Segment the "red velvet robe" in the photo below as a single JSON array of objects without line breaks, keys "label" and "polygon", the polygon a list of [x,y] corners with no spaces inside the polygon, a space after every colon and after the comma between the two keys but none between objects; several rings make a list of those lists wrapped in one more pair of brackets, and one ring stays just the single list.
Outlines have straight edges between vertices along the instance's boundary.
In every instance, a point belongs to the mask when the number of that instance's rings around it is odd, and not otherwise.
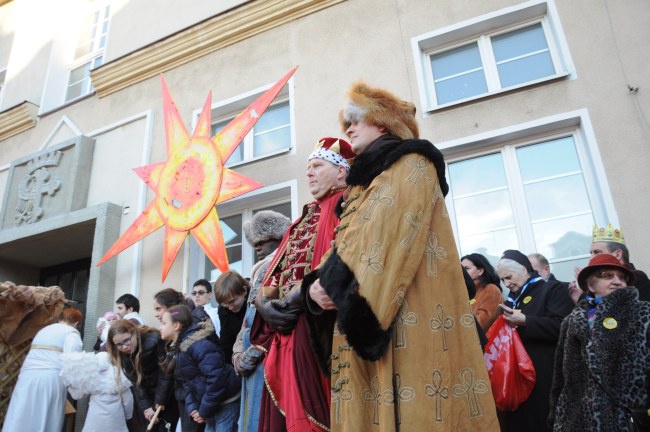
[{"label": "red velvet robe", "polygon": [[[280,334],[264,323],[260,315],[256,314],[251,331],[251,342],[268,349],[264,362],[266,387],[262,397],[259,431],[327,431],[330,424],[330,399],[329,378],[324,375],[310,346],[308,325],[304,314],[300,316],[294,331],[287,335]],[[281,298],[293,289],[299,289],[303,277],[319,264],[322,257],[329,249],[334,238],[334,229],[340,221],[334,213],[334,208],[343,192],[337,192],[318,202],[312,202],[304,207],[302,216],[292,224],[283,239],[265,277],[261,293],[272,298]]]}]

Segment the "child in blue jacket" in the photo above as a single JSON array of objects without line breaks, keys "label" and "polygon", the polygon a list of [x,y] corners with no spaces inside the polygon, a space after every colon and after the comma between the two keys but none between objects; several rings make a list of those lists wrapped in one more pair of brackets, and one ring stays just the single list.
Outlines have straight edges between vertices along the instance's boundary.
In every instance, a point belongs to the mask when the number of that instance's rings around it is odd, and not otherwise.
[{"label": "child in blue jacket", "polygon": [[195,422],[206,424],[205,432],[229,432],[237,430],[237,421],[239,414],[241,383],[232,366],[227,362],[219,345],[219,341],[211,325],[207,327],[202,323],[194,324],[190,310],[185,304],[170,307],[162,316],[160,333],[162,338],[173,343],[176,348],[176,354],[168,359],[168,364],[164,366],[167,370],[174,368],[174,377],[177,383],[182,386],[186,411]]}]

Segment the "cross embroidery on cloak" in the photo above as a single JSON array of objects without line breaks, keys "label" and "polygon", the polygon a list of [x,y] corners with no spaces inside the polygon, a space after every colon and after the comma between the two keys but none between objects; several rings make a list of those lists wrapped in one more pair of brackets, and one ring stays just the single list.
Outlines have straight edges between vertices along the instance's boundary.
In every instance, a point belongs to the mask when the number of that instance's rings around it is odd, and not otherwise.
[{"label": "cross embroidery on cloak", "polygon": [[462,326],[474,328],[476,320],[472,312],[471,311],[471,306],[469,301],[467,304],[468,309],[466,313],[462,315],[461,314],[460,321]]},{"label": "cross embroidery on cloak", "polygon": [[447,336],[447,332],[454,327],[454,319],[450,316],[444,316],[444,307],[439,303],[436,307],[436,316],[430,320],[430,327],[434,332],[438,331],[442,331],[443,350],[448,352]]},{"label": "cross embroidery on cloak", "polygon": [[438,205],[438,201],[440,200],[442,201],[439,205],[443,206],[442,207],[442,213],[443,217],[448,218],[449,216],[444,199],[444,196],[438,183],[434,183],[434,189],[432,201],[436,207]]},{"label": "cross embroidery on cloak", "polygon": [[479,380],[475,382],[474,377],[474,371],[469,368],[463,368],[460,373],[460,377],[461,383],[454,385],[453,390],[453,395],[456,397],[466,397],[468,405],[470,418],[481,416],[482,412],[477,394],[487,393],[489,388],[488,383],[484,380]]},{"label": "cross embroidery on cloak", "polygon": [[422,210],[419,210],[414,218],[412,213],[409,212],[404,215],[404,220],[409,226],[406,236],[402,239],[400,243],[405,249],[409,250],[419,231],[422,223],[421,220],[424,214]]},{"label": "cross embroidery on cloak", "polygon": [[378,387],[378,377],[374,376],[370,384],[370,388],[366,388],[361,391],[361,397],[364,402],[371,403],[374,405],[373,418],[373,424],[379,425],[379,407],[381,403],[381,394]]},{"label": "cross embroidery on cloak", "polygon": [[435,414],[436,422],[443,422],[442,413],[442,399],[449,399],[449,388],[445,386],[444,388],[442,385],[442,375],[439,369],[435,369],[432,375],[432,384],[425,385],[425,392],[428,397],[434,398],[435,402]]},{"label": "cross embroidery on cloak", "polygon": [[371,219],[373,214],[378,207],[378,206],[387,207],[394,205],[394,198],[388,195],[391,188],[390,184],[381,184],[375,189],[371,192],[367,200],[369,203],[362,217],[363,220],[368,221]]},{"label": "cross embroidery on cloak", "polygon": [[396,421],[397,425],[401,424],[401,412],[400,401],[409,401],[415,398],[415,391],[410,387],[401,387],[401,378],[399,373],[393,373],[393,390],[387,388],[384,392],[384,400],[387,405],[395,404]]},{"label": "cross embroidery on cloak", "polygon": [[359,259],[361,263],[366,265],[365,266],[360,276],[359,280],[362,280],[367,270],[370,269],[373,273],[378,274],[382,274],[384,269],[383,265],[378,258],[381,252],[381,243],[375,242],[370,245],[369,251],[361,253]]},{"label": "cross embroidery on cloak", "polygon": [[408,312],[408,304],[404,297],[403,291],[398,293],[402,299],[402,303],[398,312],[395,323],[395,334],[393,340],[395,349],[406,348],[406,331],[405,326],[415,326],[418,322],[418,315],[414,312]]},{"label": "cross embroidery on cloak", "polygon": [[409,159],[405,162],[413,167],[413,169],[411,172],[406,178],[406,180],[416,185],[422,177],[429,181],[433,180],[427,171],[427,164],[424,158],[422,157],[416,160],[412,159]]},{"label": "cross embroidery on cloak", "polygon": [[425,249],[425,253],[427,256],[427,276],[437,276],[437,261],[446,258],[447,256],[445,249],[441,246],[438,246],[438,241],[437,236],[432,230],[429,235]]},{"label": "cross embroidery on cloak", "polygon": [[339,388],[340,391],[331,393],[331,400],[334,407],[335,417],[335,422],[340,424],[341,420],[340,415],[341,405],[341,401],[350,401],[352,398],[352,394],[351,390],[342,387],[343,384],[347,383],[347,378],[338,378],[335,384],[335,387]]}]

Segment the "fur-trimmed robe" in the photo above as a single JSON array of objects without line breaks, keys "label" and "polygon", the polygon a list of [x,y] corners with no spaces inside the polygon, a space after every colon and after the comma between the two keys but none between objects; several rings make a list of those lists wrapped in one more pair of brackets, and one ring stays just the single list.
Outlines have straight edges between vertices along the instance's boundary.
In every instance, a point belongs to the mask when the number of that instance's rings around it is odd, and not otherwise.
[{"label": "fur-trimmed robe", "polygon": [[334,251],[320,269],[307,277],[302,289],[317,277],[337,306],[338,313],[331,354],[332,392],[331,431],[498,431],[498,426],[493,399],[450,223],[443,196],[447,192],[442,155],[430,142],[422,140],[403,140],[384,134],[356,158],[347,180],[351,188],[348,200],[344,203]]},{"label": "fur-trimmed robe", "polygon": [[649,408],[650,360],[650,302],[639,301],[637,288],[630,287],[616,290],[605,297],[597,307],[592,334],[588,327],[587,312],[589,306],[586,300],[581,300],[570,315],[563,321],[555,362],[555,369],[551,397],[551,412],[550,419],[554,431],[628,431],[622,409],[616,407],[610,398],[593,379],[597,379],[615,400],[616,404],[629,408]]}]

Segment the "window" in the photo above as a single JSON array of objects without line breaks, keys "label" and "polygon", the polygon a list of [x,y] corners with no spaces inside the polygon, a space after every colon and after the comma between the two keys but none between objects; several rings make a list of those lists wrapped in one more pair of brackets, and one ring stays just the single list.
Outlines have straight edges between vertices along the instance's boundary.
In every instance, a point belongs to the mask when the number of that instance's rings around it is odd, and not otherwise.
[{"label": "window", "polygon": [[588,259],[592,228],[596,221],[615,219],[606,215],[614,213],[612,209],[608,209],[609,192],[604,180],[595,176],[600,163],[597,151],[584,143],[584,135],[580,129],[548,134],[545,138],[529,141],[524,138],[509,143],[474,150],[461,156],[447,157],[450,189],[447,202],[453,222],[461,256],[475,252],[482,253],[494,264],[505,249],[518,249],[525,253],[539,252],[548,258],[559,280],[574,280],[573,267],[585,265]]},{"label": "window", "polygon": [[107,0],[102,1],[92,2],[93,6],[91,12],[85,16],[80,28],[79,36],[74,51],[72,63],[69,66],[69,72],[65,97],[65,102],[70,101],[94,91],[92,85],[90,78],[90,71],[95,68],[101,66],[108,33],[110,17],[110,7]]},{"label": "window", "polygon": [[431,110],[568,75],[570,67],[564,40],[560,36],[560,29],[551,1],[533,1],[412,39],[416,57],[422,65],[417,70],[424,107]]},{"label": "window", "polygon": [[[289,87],[294,81],[290,81],[267,109],[241,143],[226,162],[226,167],[286,152],[292,149],[293,137],[291,103],[289,95]],[[213,135],[222,129],[244,109],[267,89],[263,88],[233,102],[226,102],[214,109],[212,113],[213,122],[212,131]]]},{"label": "window", "polygon": [[[291,191],[289,187],[279,187],[281,188],[253,197],[245,198],[241,200],[236,199],[222,204],[218,208],[230,268],[245,277],[249,277],[252,267],[256,261],[254,248],[247,243],[243,231],[244,222],[250,220],[255,213],[262,210],[273,210],[292,218]],[[190,282],[202,278],[215,282],[220,272],[206,256],[190,235]]]}]

